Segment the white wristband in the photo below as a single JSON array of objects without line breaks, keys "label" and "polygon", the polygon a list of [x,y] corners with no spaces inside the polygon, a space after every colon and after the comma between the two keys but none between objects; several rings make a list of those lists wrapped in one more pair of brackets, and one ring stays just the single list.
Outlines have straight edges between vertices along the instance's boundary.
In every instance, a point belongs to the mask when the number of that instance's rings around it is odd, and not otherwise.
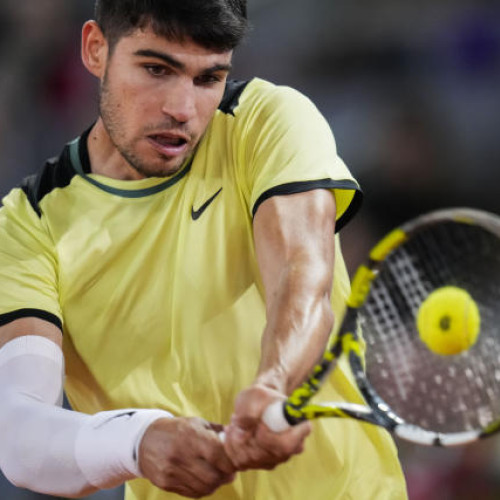
[{"label": "white wristband", "polygon": [[149,425],[161,418],[171,418],[172,414],[162,410],[132,409],[126,409],[107,412],[101,412],[94,415],[79,429],[75,445],[75,457],[78,465],[89,483],[98,488],[108,488],[116,485],[116,479],[120,478],[122,482],[126,478],[140,477],[142,475],[138,464],[138,449],[143,436]]}]

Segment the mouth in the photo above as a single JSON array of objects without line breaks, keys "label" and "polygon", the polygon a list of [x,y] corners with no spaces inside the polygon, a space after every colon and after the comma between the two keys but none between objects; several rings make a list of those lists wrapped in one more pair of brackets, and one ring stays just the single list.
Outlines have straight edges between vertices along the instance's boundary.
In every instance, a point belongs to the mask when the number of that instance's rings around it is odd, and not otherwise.
[{"label": "mouth", "polygon": [[148,136],[148,139],[154,148],[164,155],[170,157],[177,156],[184,153],[187,149],[189,142],[189,138],[184,135],[173,133],[163,133],[159,134],[155,134]]}]

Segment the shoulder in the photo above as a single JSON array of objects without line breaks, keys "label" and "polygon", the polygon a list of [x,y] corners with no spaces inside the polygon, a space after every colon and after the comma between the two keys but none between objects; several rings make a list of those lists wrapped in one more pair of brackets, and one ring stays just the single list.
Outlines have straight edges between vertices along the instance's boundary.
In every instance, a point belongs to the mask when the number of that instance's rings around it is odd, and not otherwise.
[{"label": "shoulder", "polygon": [[71,164],[69,156],[69,149],[66,145],[60,156],[49,159],[44,164],[36,173],[25,178],[20,183],[19,187],[26,197],[33,210],[41,217],[41,212],[40,203],[45,197],[55,189],[68,186],[76,173]]},{"label": "shoulder", "polygon": [[309,98],[299,91],[290,87],[278,85],[259,78],[255,78],[249,81],[228,81],[223,99],[215,116],[213,131],[214,135],[219,134],[225,135],[229,133],[240,142],[255,141],[260,137],[266,137],[270,134],[277,138],[293,128],[299,135],[304,128],[317,130],[321,133],[326,132],[331,134],[331,129],[323,116]]},{"label": "shoulder", "polygon": [[262,79],[256,78],[248,81],[231,80],[227,83],[224,95],[218,110],[225,114],[230,114],[236,116],[258,111],[274,111],[282,109],[292,109],[298,107],[306,107],[315,108],[311,100],[299,91],[287,86],[278,85]]}]

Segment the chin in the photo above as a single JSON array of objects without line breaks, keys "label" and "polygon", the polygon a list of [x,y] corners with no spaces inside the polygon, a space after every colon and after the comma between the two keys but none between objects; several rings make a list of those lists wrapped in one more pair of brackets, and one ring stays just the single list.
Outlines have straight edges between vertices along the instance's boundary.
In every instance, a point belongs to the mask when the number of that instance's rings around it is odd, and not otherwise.
[{"label": "chin", "polygon": [[185,163],[187,157],[177,158],[170,158],[162,156],[148,159],[150,161],[137,161],[138,155],[135,156],[135,161],[129,161],[133,158],[128,157],[129,165],[143,177],[167,177],[173,175],[179,171]]},{"label": "chin", "polygon": [[144,176],[149,177],[166,177],[171,176],[177,173],[181,169],[184,164],[184,160],[182,162],[169,165],[164,164],[160,166],[145,169],[141,172]]}]

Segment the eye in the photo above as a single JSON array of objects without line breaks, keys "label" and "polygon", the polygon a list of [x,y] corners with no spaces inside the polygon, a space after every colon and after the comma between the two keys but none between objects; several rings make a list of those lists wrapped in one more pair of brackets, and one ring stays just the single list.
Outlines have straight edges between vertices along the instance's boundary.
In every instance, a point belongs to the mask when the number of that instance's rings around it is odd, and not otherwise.
[{"label": "eye", "polygon": [[216,84],[222,81],[222,79],[220,76],[213,74],[203,74],[205,75],[201,75],[195,79],[195,83],[198,85],[204,85],[208,86],[211,85]]},{"label": "eye", "polygon": [[156,64],[146,64],[148,65],[144,65],[144,67],[149,74],[154,77],[161,77],[166,75],[169,73],[168,68],[162,65]]}]

